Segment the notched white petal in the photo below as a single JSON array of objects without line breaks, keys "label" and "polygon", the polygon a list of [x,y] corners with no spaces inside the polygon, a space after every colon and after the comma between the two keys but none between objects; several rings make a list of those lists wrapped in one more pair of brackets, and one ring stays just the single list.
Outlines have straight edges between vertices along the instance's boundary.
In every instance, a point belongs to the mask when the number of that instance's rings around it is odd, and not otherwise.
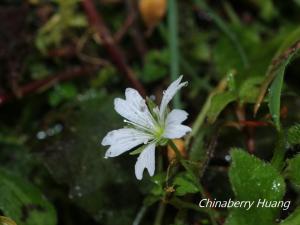
[{"label": "notched white petal", "polygon": [[166,125],[175,124],[180,124],[187,119],[188,115],[188,113],[186,111],[178,109],[175,109],[171,111],[167,116],[166,121]]},{"label": "notched white petal", "polygon": [[135,124],[138,125],[139,128],[144,127],[142,128],[150,129],[154,127],[154,121],[144,99],[143,99],[137,91],[131,88],[127,88],[125,92],[126,100],[120,98],[116,98],[114,102],[114,107],[117,113],[118,113],[123,117]]},{"label": "notched white petal", "polygon": [[108,133],[103,139],[101,144],[105,146],[110,145],[109,149],[106,151],[105,158],[118,156],[119,155],[141,144],[147,143],[152,137],[148,134],[142,132],[138,130],[130,128],[121,128],[123,129],[114,130]]},{"label": "notched white petal", "polygon": [[172,124],[166,127],[166,128],[163,136],[166,138],[172,139],[176,138],[180,138],[187,134],[187,133],[192,131],[193,130],[189,127],[185,125],[177,124]]},{"label": "notched white petal", "polygon": [[135,165],[135,174],[137,179],[140,180],[142,179],[144,169],[147,169],[149,173],[150,176],[153,176],[155,171],[155,143],[153,143],[146,146],[146,147],[141,153],[139,156]]},{"label": "notched white petal", "polygon": [[160,117],[163,118],[165,112],[168,104],[175,95],[180,89],[188,84],[188,82],[186,82],[180,83],[182,79],[183,76],[181,75],[178,79],[171,83],[169,87],[164,91],[162,100],[160,106]]}]

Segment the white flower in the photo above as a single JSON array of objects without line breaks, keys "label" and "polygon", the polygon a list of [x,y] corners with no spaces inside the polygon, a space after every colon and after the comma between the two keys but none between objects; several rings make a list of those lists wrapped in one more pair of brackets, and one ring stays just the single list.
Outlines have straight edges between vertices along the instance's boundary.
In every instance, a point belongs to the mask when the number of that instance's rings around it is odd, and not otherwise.
[{"label": "white flower", "polygon": [[153,109],[149,109],[145,101],[135,89],[127,88],[125,92],[126,99],[116,98],[114,101],[114,107],[117,113],[126,119],[125,121],[129,127],[111,131],[103,138],[102,145],[106,146],[110,146],[105,155],[105,158],[111,157],[115,157],[138,146],[142,145],[143,149],[138,158],[135,167],[135,174],[138,180],[142,179],[144,169],[146,168],[151,176],[154,176],[155,166],[155,146],[166,144],[168,139],[180,138],[192,130],[190,127],[180,124],[187,119],[188,113],[183,110],[175,109],[168,113],[167,108],[168,104],[174,96],[182,87],[187,85],[187,82],[180,83],[182,79],[181,75],[177,80],[172,83],[164,92],[162,100],[159,109],[157,106]]}]

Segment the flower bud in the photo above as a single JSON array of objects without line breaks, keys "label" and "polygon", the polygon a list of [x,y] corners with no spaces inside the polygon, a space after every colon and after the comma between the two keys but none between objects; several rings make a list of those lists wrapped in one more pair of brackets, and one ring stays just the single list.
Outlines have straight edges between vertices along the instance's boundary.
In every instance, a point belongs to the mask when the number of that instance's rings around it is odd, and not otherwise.
[{"label": "flower bud", "polygon": [[140,13],[142,16],[144,22],[148,28],[152,28],[156,26],[162,19],[164,16],[166,12],[167,0],[140,0],[139,3],[139,7]]},{"label": "flower bud", "polygon": [[[184,156],[184,159],[187,155],[186,149],[185,148],[185,144],[183,140],[181,139],[174,139],[172,140],[173,142],[176,146],[183,158]],[[167,147],[167,154],[169,162],[172,162],[175,158],[176,160],[176,155],[174,150],[173,149],[169,144]]]}]

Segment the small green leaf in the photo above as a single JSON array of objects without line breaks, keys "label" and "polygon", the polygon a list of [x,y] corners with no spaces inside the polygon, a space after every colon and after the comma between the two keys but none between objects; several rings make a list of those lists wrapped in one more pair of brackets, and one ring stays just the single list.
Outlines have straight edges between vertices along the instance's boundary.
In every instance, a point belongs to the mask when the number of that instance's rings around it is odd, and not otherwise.
[{"label": "small green leaf", "polygon": [[207,114],[209,122],[213,123],[217,118],[219,115],[227,105],[235,100],[236,100],[236,96],[231,92],[226,92],[217,94],[214,97],[213,95],[210,108]]},{"label": "small green leaf", "polygon": [[195,193],[199,192],[199,190],[197,186],[193,181],[193,179],[190,175],[189,173],[185,172],[178,174],[178,175],[175,179],[173,183],[174,186],[175,184],[175,194],[179,196],[183,196],[190,193]]},{"label": "small green leaf", "polygon": [[56,225],[57,219],[55,210],[53,206],[49,203],[38,189],[26,181],[19,177],[3,169],[0,169],[0,209],[3,211],[4,215],[9,217],[16,221],[17,224],[28,225]]},{"label": "small green leaf", "polygon": [[300,186],[300,172],[299,174],[300,168],[300,154],[299,154],[294,157],[294,158],[287,160],[287,163],[288,165],[285,171],[287,175],[288,178],[295,184]]},{"label": "small green leaf", "polygon": [[287,139],[289,144],[292,145],[296,145],[300,144],[300,124],[298,124],[293,126],[288,129]]},{"label": "small green leaf", "polygon": [[[242,150],[234,149],[231,154],[232,156],[232,164],[230,168],[229,175],[233,190],[238,201],[253,201],[257,203],[259,199],[269,201],[278,201],[283,198],[285,191],[285,185],[284,180],[276,169],[269,164],[266,163]],[[227,218],[226,225],[257,225],[257,223],[265,225],[274,225],[278,213],[280,209],[278,208],[256,207],[256,205],[247,210],[246,208],[233,208],[229,217]]]}]

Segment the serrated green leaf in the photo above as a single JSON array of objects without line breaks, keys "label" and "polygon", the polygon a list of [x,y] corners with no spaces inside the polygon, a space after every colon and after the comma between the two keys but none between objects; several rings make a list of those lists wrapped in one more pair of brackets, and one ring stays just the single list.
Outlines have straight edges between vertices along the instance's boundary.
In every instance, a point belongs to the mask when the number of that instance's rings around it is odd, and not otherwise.
[{"label": "serrated green leaf", "polygon": [[[276,169],[271,166],[270,164],[266,163],[242,150],[235,149],[231,152],[232,158],[232,164],[229,173],[230,181],[237,200],[242,201],[255,201],[256,203],[260,199],[270,201],[277,201],[282,200],[285,192],[285,185],[284,180]],[[244,208],[233,208],[225,224],[228,225],[257,225],[257,222],[266,225],[274,225],[277,216],[280,209],[276,208],[254,207],[253,205],[248,211]]]},{"label": "serrated green leaf", "polygon": [[225,93],[220,93],[213,96],[212,98],[210,107],[208,111],[207,115],[209,122],[213,123],[217,118],[219,115],[227,105],[235,100],[236,100],[236,95],[231,92],[223,92]]},{"label": "serrated green leaf", "polygon": [[173,183],[173,184],[175,187],[175,194],[178,196],[183,196],[187,194],[200,192],[197,186],[193,181],[193,179],[190,175],[189,173],[185,172],[177,175]]},{"label": "serrated green leaf", "polygon": [[49,203],[38,189],[31,184],[25,180],[3,169],[0,169],[0,208],[5,216],[12,218],[17,224],[28,225],[56,225],[57,219],[55,210],[53,206]]}]

